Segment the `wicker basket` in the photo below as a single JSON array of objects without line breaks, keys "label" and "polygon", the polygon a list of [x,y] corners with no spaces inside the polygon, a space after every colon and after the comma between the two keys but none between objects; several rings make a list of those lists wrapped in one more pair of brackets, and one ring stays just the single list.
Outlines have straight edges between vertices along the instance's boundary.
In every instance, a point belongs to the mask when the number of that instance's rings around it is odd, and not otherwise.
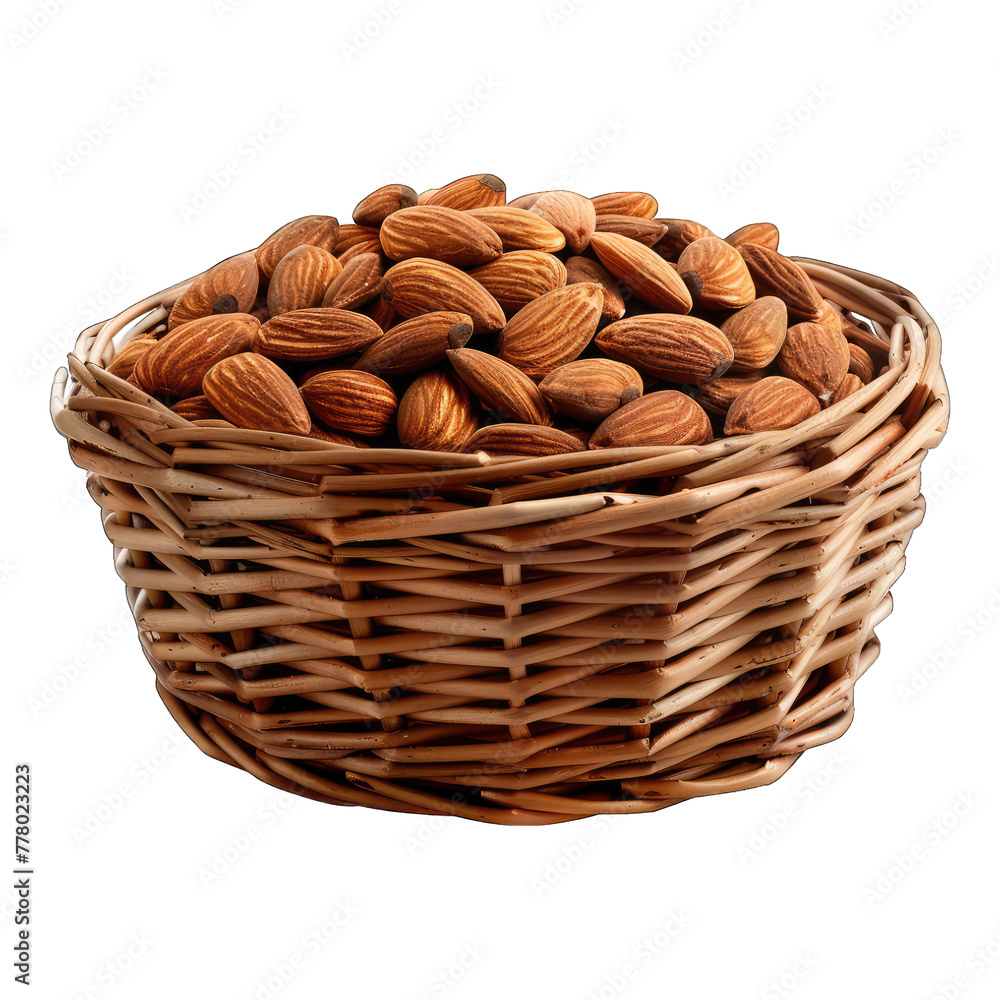
[{"label": "wicker basket", "polygon": [[[194,426],[104,369],[120,341],[155,327],[187,283],[177,285],[84,332],[52,387],[52,416],[101,511],[160,696],[181,727],[204,752],[282,789],[327,802],[510,824],[546,824],[604,813],[649,812],[689,798],[771,783],[806,749],[840,737],[852,721],[854,684],[879,654],[874,628],[891,610],[890,587],[903,570],[905,545],[924,512],[918,477],[922,458],[944,435],[949,409],[937,327],[911,293],[886,280],[828,263],[797,258],[823,294],[870,322],[876,336],[866,346],[883,373],[859,391],[791,430],[724,439],[702,447],[634,448],[515,460],[384,449],[362,451],[293,435]],[[658,482],[660,492],[625,492],[618,483]]]}]

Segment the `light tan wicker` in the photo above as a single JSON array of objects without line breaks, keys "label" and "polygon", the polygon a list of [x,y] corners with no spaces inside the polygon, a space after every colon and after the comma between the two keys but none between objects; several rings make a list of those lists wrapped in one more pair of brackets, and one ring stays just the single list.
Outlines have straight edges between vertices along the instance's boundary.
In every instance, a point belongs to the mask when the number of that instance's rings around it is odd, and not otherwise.
[{"label": "light tan wicker", "polygon": [[[839,737],[851,723],[853,686],[879,654],[874,628],[891,610],[890,587],[903,570],[906,543],[925,512],[918,479],[922,458],[944,435],[949,409],[937,328],[912,294],[891,282],[840,266],[798,258],[823,294],[870,321],[881,344],[867,345],[884,370],[868,386],[792,429],[718,440],[706,446],[607,450],[525,459],[351,448],[294,435],[194,426],[104,368],[124,339],[155,327],[187,283],[175,286],[84,332],[52,389],[52,417],[99,505],[160,695],[177,722],[205,752],[280,788],[323,801],[508,824],[545,824],[598,814],[654,811],[688,798],[771,783],[807,749]],[[662,494],[618,492],[614,484],[659,480]]]}]

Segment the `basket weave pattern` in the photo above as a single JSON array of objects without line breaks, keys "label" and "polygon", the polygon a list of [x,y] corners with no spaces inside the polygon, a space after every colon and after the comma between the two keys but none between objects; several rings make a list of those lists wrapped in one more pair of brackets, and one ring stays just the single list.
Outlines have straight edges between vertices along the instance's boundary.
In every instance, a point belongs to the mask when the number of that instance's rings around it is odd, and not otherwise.
[{"label": "basket weave pattern", "polygon": [[[52,415],[99,506],[160,696],[178,723],[204,752],[282,789],[323,801],[508,824],[548,824],[596,814],[652,811],[689,798],[775,781],[808,748],[838,738],[852,721],[854,684],[879,655],[874,629],[891,608],[890,587],[903,570],[906,542],[924,514],[918,474],[923,456],[943,437],[949,413],[937,328],[912,294],[891,282],[839,266],[798,258],[823,294],[869,321],[881,343],[871,350],[881,374],[862,390],[790,430],[723,439],[701,447],[631,448],[516,460],[394,450],[354,449],[292,435],[195,426],[104,369],[123,340],[159,325],[186,283],[181,283],[84,332],[53,388]],[[659,483],[660,494],[628,491],[638,481]]]}]

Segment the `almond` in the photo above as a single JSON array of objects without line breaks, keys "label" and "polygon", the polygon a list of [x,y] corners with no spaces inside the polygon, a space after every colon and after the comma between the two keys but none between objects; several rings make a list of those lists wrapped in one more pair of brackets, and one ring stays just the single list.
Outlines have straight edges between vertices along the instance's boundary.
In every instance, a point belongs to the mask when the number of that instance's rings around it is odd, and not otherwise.
[{"label": "almond", "polygon": [[335,358],[359,352],[376,342],[383,334],[381,328],[369,317],[352,311],[329,307],[296,310],[270,319],[258,329],[254,338],[253,350],[270,358],[301,361]]},{"label": "almond", "polygon": [[369,444],[351,437],[327,430],[313,423],[307,436],[343,446],[362,448],[368,448]]},{"label": "almond", "polygon": [[397,376],[423,370],[444,361],[449,350],[463,347],[473,334],[472,320],[467,314],[451,311],[437,311],[425,313],[399,323],[369,347],[353,367],[357,370],[387,376]]},{"label": "almond", "polygon": [[292,250],[281,259],[274,269],[267,291],[267,306],[270,318],[290,311],[319,306],[330,283],[342,270],[342,263],[325,249],[309,245],[303,245]]},{"label": "almond", "polygon": [[837,403],[863,388],[865,384],[862,379],[855,374],[849,373],[845,377],[840,384],[830,395],[824,405],[831,406]]},{"label": "almond", "polygon": [[488,226],[500,237],[504,252],[528,249],[554,253],[564,248],[566,244],[565,236],[555,227],[540,216],[521,208],[506,206],[499,206],[467,210],[469,215]]},{"label": "almond", "polygon": [[575,359],[589,344],[600,321],[603,292],[599,285],[591,283],[578,283],[546,293],[528,304],[513,317],[501,333],[496,355],[533,378],[542,378],[560,365]]},{"label": "almond", "polygon": [[200,393],[205,375],[218,361],[250,350],[255,333],[259,328],[259,322],[245,313],[233,313],[192,320],[164,337],[138,358],[132,373],[138,385],[146,391],[155,394],[185,397]]},{"label": "almond", "polygon": [[567,269],[559,258],[551,254],[535,250],[522,250],[506,253],[492,261],[470,271],[469,274],[485,288],[508,314],[515,313],[534,299],[566,284]]},{"label": "almond", "polygon": [[745,243],[752,243],[766,247],[774,251],[778,250],[779,234],[778,228],[769,222],[749,224],[735,231],[726,238],[726,242],[735,247]]},{"label": "almond", "polygon": [[808,275],[799,265],[768,247],[750,243],[740,243],[737,248],[743,257],[755,284],[758,296],[776,295],[785,302],[791,315],[806,320],[819,320],[823,311],[823,301]]},{"label": "almond", "polygon": [[730,372],[738,373],[766,367],[777,355],[784,341],[787,328],[787,310],[783,301],[775,296],[763,296],[723,320],[720,328],[733,346],[734,358]]},{"label": "almond", "polygon": [[600,215],[623,215],[650,220],[654,218],[658,209],[657,200],[649,193],[632,191],[607,193],[592,198],[596,213]]},{"label": "almond", "polygon": [[171,408],[175,414],[191,421],[220,419],[221,415],[209,401],[206,395],[201,394],[189,397],[175,403]]},{"label": "almond", "polygon": [[453,371],[432,370],[422,373],[415,378],[401,398],[397,419],[397,432],[401,443],[407,447],[419,450],[450,452],[460,451],[468,438],[475,432],[477,425],[476,408],[469,390]]},{"label": "almond", "polygon": [[689,220],[657,217],[653,220],[666,226],[666,232],[655,248],[658,254],[667,260],[676,261],[686,246],[698,239],[715,236],[713,232],[702,224]]},{"label": "almond", "polygon": [[370,373],[350,370],[342,370],[318,374],[303,384],[301,394],[309,411],[335,430],[367,437],[377,437],[386,431],[395,416],[398,403],[395,393],[385,381]]},{"label": "almond", "polygon": [[470,452],[482,451],[492,456],[515,457],[538,457],[585,451],[585,445],[576,437],[565,431],[550,427],[533,424],[513,423],[499,423],[480,428],[464,444],[463,451]]},{"label": "almond", "polygon": [[655,392],[629,403],[612,413],[594,431],[589,444],[590,449],[649,446],[703,445],[713,440],[712,429],[708,414],[689,396],[674,389]]},{"label": "almond", "polygon": [[417,204],[417,193],[413,188],[402,184],[388,184],[379,188],[361,200],[355,208],[352,216],[355,223],[361,226],[379,228],[387,217],[397,211]]},{"label": "almond", "polygon": [[700,384],[718,377],[728,369],[734,358],[733,348],[721,330],[700,318],[662,313],[653,313],[622,319],[608,325],[595,337],[595,344],[604,354],[663,380],[683,384]]},{"label": "almond", "polygon": [[459,210],[504,205],[506,198],[506,187],[501,179],[491,174],[465,176],[436,190],[422,204],[443,206]]},{"label": "almond", "polygon": [[337,219],[331,216],[316,215],[299,218],[283,226],[266,239],[256,250],[255,255],[260,272],[264,277],[269,279],[278,263],[290,250],[303,245],[312,245],[328,251],[333,252],[340,236],[340,227]]},{"label": "almond", "polygon": [[384,270],[380,252],[354,256],[333,279],[327,288],[322,301],[321,306],[347,309],[355,309],[367,303],[377,295]]},{"label": "almond", "polygon": [[753,280],[738,250],[718,237],[705,237],[689,244],[682,252],[677,262],[677,272],[689,289],[694,300],[704,309],[739,309],[753,301],[756,294]]},{"label": "almond", "polygon": [[690,292],[675,270],[652,250],[635,241],[613,233],[594,233],[590,244],[603,265],[614,275],[621,280],[642,300],[655,307],[669,312],[685,314],[691,310],[693,304]]},{"label": "almond", "polygon": [[639,373],[628,365],[607,359],[579,359],[561,366],[546,376],[537,387],[555,411],[568,417],[594,423],[600,422],[620,407],[642,396],[643,380]]},{"label": "almond", "polygon": [[530,212],[546,220],[562,233],[566,241],[566,246],[575,254],[580,254],[587,247],[594,232],[596,223],[596,212],[592,201],[574,192],[559,190],[546,192],[531,205]]},{"label": "almond", "polygon": [[354,224],[346,224],[339,227],[339,237],[332,251],[338,257],[354,246],[372,241],[378,241],[379,235],[379,227],[373,227]]},{"label": "almond", "polygon": [[666,232],[666,227],[655,221],[627,215],[615,214],[599,214],[596,219],[596,232],[609,232],[624,236],[639,242],[648,247],[652,247],[660,241]]},{"label": "almond", "polygon": [[870,356],[864,349],[853,343],[849,343],[848,348],[850,357],[848,370],[850,374],[858,377],[862,384],[867,384],[871,382],[874,376],[874,365]]},{"label": "almond", "polygon": [[788,328],[784,343],[777,357],[778,365],[783,374],[800,383],[817,396],[824,395],[836,389],[848,373],[850,364],[850,354],[848,344],[843,335],[821,324],[812,322],[802,322]]},{"label": "almond", "polygon": [[485,408],[499,414],[505,419],[530,424],[552,425],[553,415],[544,397],[536,384],[520,370],[500,359],[484,352],[465,348],[447,351],[447,357],[458,376],[478,398]]},{"label": "almond", "polygon": [[422,205],[427,204],[429,199],[440,189],[436,188],[432,188],[430,189],[426,189],[418,194],[417,204]]},{"label": "almond", "polygon": [[758,370],[739,374],[727,374],[702,384],[690,387],[690,395],[709,413],[724,416],[728,411],[734,400],[748,388],[765,377],[762,371]]},{"label": "almond", "polygon": [[383,222],[380,232],[382,251],[390,258],[400,261],[416,257],[430,258],[458,266],[474,266],[483,264],[500,256],[502,252],[501,238],[486,225],[465,212],[441,206],[426,205],[402,209],[392,214]]},{"label": "almond", "polygon": [[[566,284],[574,284],[582,282],[598,283],[604,292],[602,307],[602,316],[611,322],[624,316],[626,309],[625,301],[621,293],[624,284],[614,277],[603,265],[586,257],[569,257],[565,265],[567,273]],[[630,290],[624,289],[630,294]]]},{"label": "almond", "polygon": [[760,380],[749,387],[732,402],[727,414],[724,429],[726,435],[753,433],[763,431],[787,429],[820,412],[821,408],[818,399],[807,389],[793,380],[779,376],[771,376]]},{"label": "almond", "polygon": [[312,423],[299,391],[289,376],[274,362],[258,354],[243,353],[221,360],[208,371],[203,380],[203,391],[208,400],[224,417],[238,427],[282,433],[307,434]]},{"label": "almond", "polygon": [[359,256],[370,254],[381,254],[382,250],[381,241],[377,238],[368,239],[355,243],[346,249],[337,253],[337,258],[343,267],[346,267],[348,263]]},{"label": "almond", "polygon": [[220,313],[247,312],[252,306],[256,297],[258,284],[258,271],[254,253],[250,251],[227,259],[214,266],[192,282],[173,304],[168,319],[168,328],[171,329],[195,319]]},{"label": "almond", "polygon": [[529,211],[540,198],[548,192],[542,191],[538,191],[520,196],[507,202],[508,207]]},{"label": "almond", "polygon": [[380,295],[372,300],[367,309],[367,314],[383,331],[387,331],[398,322],[398,317],[390,301]]},{"label": "almond", "polygon": [[109,373],[126,380],[132,373],[136,363],[140,357],[158,342],[151,337],[136,337],[124,344],[121,348],[117,350],[111,362],[107,365],[106,369]]},{"label": "almond", "polygon": [[392,305],[396,313],[406,318],[430,311],[453,311],[466,313],[472,318],[475,334],[496,333],[504,327],[506,318],[499,304],[476,280],[454,266],[427,258],[418,257],[395,264],[384,275],[380,288],[381,297]]}]

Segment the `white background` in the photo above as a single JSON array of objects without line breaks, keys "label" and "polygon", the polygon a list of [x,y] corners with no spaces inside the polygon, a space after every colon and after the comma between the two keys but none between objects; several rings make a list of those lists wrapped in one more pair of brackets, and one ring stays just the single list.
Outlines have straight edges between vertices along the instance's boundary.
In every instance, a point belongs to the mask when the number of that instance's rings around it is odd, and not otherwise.
[{"label": "white background", "polygon": [[[3,376],[6,528],[0,553],[4,623],[3,825],[13,825],[14,763],[33,764],[34,996],[144,998],[505,997],[995,997],[1000,989],[995,712],[1000,574],[997,570],[995,431],[998,272],[996,7],[985,3],[845,0],[834,7],[782,0],[472,4],[444,0],[348,2],[13,0],[0,16],[5,139],[0,237],[5,353]],[[858,685],[856,722],[840,741],[811,751],[777,784],[649,814],[524,830],[328,806],[291,798],[204,756],[182,736],[156,696],[94,506],[46,414],[50,380],[80,328],[260,240],[293,216],[330,212],[346,222],[359,198],[390,179],[424,189],[481,170],[504,177],[510,196],[554,185],[592,194],[625,188],[653,191],[664,215],[695,218],[722,234],[761,218],[778,223],[785,252],[847,263],[911,287],[940,322],[955,413],[948,438],[925,462],[926,521],[914,534],[893,614],[879,628],[884,654]],[[0,888],[4,980],[12,978],[12,891]]]}]

